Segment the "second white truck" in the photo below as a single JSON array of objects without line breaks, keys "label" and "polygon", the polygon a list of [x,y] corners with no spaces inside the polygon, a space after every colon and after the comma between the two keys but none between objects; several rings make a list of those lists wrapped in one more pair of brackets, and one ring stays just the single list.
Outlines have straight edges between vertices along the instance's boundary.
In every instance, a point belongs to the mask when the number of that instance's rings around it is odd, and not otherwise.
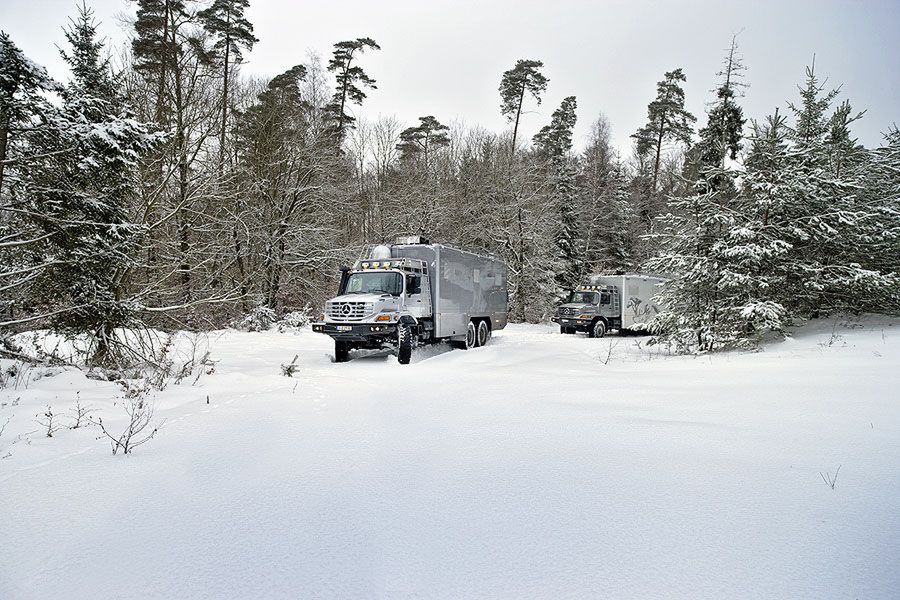
[{"label": "second white truck", "polygon": [[592,275],[570,295],[568,301],[560,306],[552,320],[560,325],[560,333],[571,334],[584,331],[591,337],[603,337],[609,330],[630,331],[646,331],[647,323],[661,310],[654,298],[660,291],[660,287],[666,280],[662,278],[644,274],[635,273],[618,275]]}]

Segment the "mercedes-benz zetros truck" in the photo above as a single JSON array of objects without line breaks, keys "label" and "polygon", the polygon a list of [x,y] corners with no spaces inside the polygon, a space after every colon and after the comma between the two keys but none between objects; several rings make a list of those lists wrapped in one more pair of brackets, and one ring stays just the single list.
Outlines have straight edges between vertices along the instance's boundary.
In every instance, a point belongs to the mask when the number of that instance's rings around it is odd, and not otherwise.
[{"label": "mercedes-benz zetros truck", "polygon": [[367,257],[357,261],[352,269],[343,268],[337,296],[326,302],[324,312],[313,326],[313,331],[329,335],[335,341],[335,362],[346,362],[352,349],[395,348],[400,364],[409,364],[413,346],[447,340],[459,348],[469,349],[488,344],[493,331],[503,329],[507,323],[507,269],[504,263],[495,259],[439,244],[433,244],[417,236],[398,238],[395,243],[375,246],[369,249]]},{"label": "mercedes-benz zetros truck", "polygon": [[624,274],[620,275],[591,275],[587,281],[572,292],[567,302],[561,305],[552,321],[559,323],[561,333],[566,334],[585,332],[591,337],[603,337],[609,330],[630,331],[646,331],[648,322],[661,310],[654,298],[660,291],[660,287],[666,280],[662,278],[643,274]]}]

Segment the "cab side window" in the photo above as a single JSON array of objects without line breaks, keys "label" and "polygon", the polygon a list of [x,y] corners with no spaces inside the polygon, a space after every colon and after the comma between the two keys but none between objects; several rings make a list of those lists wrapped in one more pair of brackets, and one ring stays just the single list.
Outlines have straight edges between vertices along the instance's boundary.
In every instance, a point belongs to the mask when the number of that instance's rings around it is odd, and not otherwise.
[{"label": "cab side window", "polygon": [[610,304],[611,298],[609,293],[607,292],[601,292],[600,297],[600,304],[602,305],[606,305]]}]

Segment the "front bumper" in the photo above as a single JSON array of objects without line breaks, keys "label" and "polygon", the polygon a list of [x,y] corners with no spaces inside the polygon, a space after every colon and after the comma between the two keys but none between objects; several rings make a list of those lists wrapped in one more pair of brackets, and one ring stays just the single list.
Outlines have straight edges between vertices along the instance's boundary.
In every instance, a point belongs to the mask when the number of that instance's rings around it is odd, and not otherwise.
[{"label": "front bumper", "polygon": [[325,334],[336,340],[357,342],[368,341],[387,338],[396,338],[397,332],[395,323],[349,323],[345,324],[333,323],[317,322],[312,324],[312,331]]},{"label": "front bumper", "polygon": [[551,321],[559,324],[563,327],[572,328],[583,331],[589,331],[593,319],[580,319],[576,318],[553,316],[555,317],[551,317]]}]

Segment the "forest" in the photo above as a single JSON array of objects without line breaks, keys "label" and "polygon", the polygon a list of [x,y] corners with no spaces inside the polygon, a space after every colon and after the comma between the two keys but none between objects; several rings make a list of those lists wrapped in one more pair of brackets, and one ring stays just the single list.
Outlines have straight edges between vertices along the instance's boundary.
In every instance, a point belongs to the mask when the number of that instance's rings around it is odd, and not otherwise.
[{"label": "forest", "polygon": [[896,313],[900,308],[900,130],[886,122],[881,145],[865,148],[854,137],[853,126],[866,112],[846,100],[846,91],[828,85],[813,60],[795,90],[785,90],[785,106],[769,115],[745,115],[740,102],[750,80],[735,38],[718,73],[696,73],[715,89],[700,116],[685,110],[686,73],[676,65],[660,76],[655,97],[647,98],[647,122],[633,134],[632,153],[623,156],[612,146],[610,122],[597,115],[583,151],[572,145],[579,91],[573,88],[533,139],[523,139],[519,125],[540,102],[554,73],[537,57],[519,59],[497,77],[497,110],[509,120],[504,132],[462,125],[423,106],[417,122],[352,116],[379,82],[365,61],[381,47],[369,36],[336,42],[327,61],[310,58],[267,80],[242,75],[241,64],[258,41],[245,12],[250,0],[137,0],[132,40],[120,55],[100,38],[92,8],[83,3],[64,27],[66,43],[59,49],[70,70],[67,81],[55,81],[0,31],[0,349],[15,354],[12,334],[39,328],[90,339],[89,363],[114,366],[125,360],[127,342],[117,332],[130,329],[213,330],[246,320],[315,315],[336,286],[338,266],[354,261],[365,246],[409,234],[495,255],[509,266],[510,318],[524,323],[545,321],[561,298],[590,272],[645,271],[671,277],[661,296],[667,310],[654,321],[655,340],[684,353],[750,347],[787,326],[838,311]]}]

